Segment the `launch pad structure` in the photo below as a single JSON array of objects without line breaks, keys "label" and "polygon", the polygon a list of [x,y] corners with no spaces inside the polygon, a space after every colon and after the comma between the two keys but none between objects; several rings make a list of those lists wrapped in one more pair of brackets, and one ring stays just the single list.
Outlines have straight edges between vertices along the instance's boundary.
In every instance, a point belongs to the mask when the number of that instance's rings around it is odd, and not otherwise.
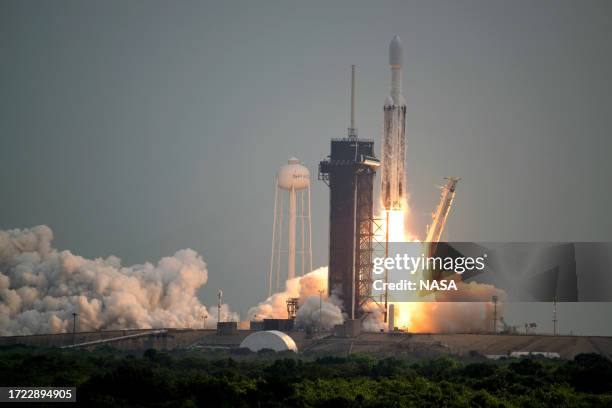
[{"label": "launch pad structure", "polygon": [[319,179],[324,181],[330,188],[329,264],[328,281],[328,295],[336,294],[343,300],[343,311],[352,319],[363,316],[363,305],[372,299],[372,256],[374,236],[374,221],[373,217],[374,203],[373,191],[375,171],[381,165],[374,153],[374,140],[360,139],[357,135],[354,120],[355,82],[355,66],[352,66],[351,85],[351,125],[348,130],[348,137],[331,140],[331,153],[328,158],[319,163]]},{"label": "launch pad structure", "polygon": [[[380,303],[386,323],[389,302],[387,289],[378,299],[372,295],[373,276],[372,271],[374,253],[384,253],[387,258],[389,249],[389,241],[398,237],[390,237],[390,213],[407,211],[406,176],[406,144],[405,135],[406,103],[402,93],[401,79],[402,75],[402,49],[400,38],[396,35],[389,44],[390,92],[383,105],[384,125],[381,141],[381,161],[375,157],[373,140],[359,138],[355,124],[355,65],[351,71],[350,122],[347,137],[331,140],[331,154],[319,164],[318,180],[323,180],[330,188],[328,295],[335,295],[341,298],[344,313],[351,319],[361,318],[365,315],[364,305],[369,302]],[[455,186],[459,179],[451,177],[443,191],[440,204],[434,214],[433,221],[425,242],[431,242],[433,252],[442,232],[451,207],[455,192]],[[381,174],[380,203],[384,212],[383,219],[374,218],[374,177],[379,169]],[[389,278],[386,270],[384,280]]]}]

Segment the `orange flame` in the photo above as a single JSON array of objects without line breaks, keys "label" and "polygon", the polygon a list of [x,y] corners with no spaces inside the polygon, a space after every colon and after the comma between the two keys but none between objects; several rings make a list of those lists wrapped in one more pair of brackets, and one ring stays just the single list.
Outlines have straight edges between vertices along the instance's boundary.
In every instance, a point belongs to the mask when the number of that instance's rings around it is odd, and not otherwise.
[{"label": "orange flame", "polygon": [[[389,242],[419,242],[414,235],[409,232],[406,223],[408,213],[407,209],[394,209],[390,210],[383,210],[380,216],[383,225],[380,232],[375,238],[380,242],[384,242],[388,239]],[[394,305],[394,326],[401,330],[416,331],[421,331],[426,330],[428,325],[422,324],[428,308],[426,303],[410,302],[388,302]],[[387,225],[388,227],[388,236],[387,233]]]}]

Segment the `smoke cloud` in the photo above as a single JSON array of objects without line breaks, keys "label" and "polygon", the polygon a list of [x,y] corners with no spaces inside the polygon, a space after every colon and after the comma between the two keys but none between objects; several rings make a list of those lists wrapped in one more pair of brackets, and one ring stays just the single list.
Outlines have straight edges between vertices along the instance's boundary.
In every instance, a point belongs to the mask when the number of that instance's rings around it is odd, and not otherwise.
[{"label": "smoke cloud", "polygon": [[[507,297],[505,292],[491,285],[472,282],[466,283],[456,280],[458,291],[439,291],[435,293],[435,301],[425,302],[395,302],[395,318],[396,326],[406,329],[412,332],[433,333],[490,332],[493,327],[494,314],[497,313],[497,318],[503,315],[505,301]],[[496,308],[491,301],[493,294],[499,298]]]},{"label": "smoke cloud", "polygon": [[[458,291],[440,291],[435,293],[435,301],[421,302],[395,302],[395,323],[402,329],[417,333],[445,333],[490,331],[492,327],[494,306],[490,301],[493,295],[498,295],[497,315],[502,316],[506,296],[504,292],[490,285],[457,281]],[[288,318],[286,300],[290,298],[298,298],[299,309],[295,321],[296,327],[304,329],[313,328],[332,329],[334,325],[343,323],[346,318],[342,313],[340,308],[341,302],[336,295],[327,298],[327,281],[328,267],[321,267],[307,274],[287,281],[285,291],[274,294],[248,311],[248,320],[261,320],[267,318]],[[388,325],[384,322],[384,311],[381,305],[374,302],[363,305],[366,312],[362,325],[363,330],[369,332],[377,332],[388,329]],[[323,290],[322,303],[318,290]]]},{"label": "smoke cloud", "polygon": [[[318,327],[328,330],[337,324],[341,324],[344,319],[339,306],[339,301],[336,296],[327,297],[327,285],[328,267],[322,267],[302,276],[287,280],[285,291],[274,294],[248,311],[248,320],[261,320],[267,318],[288,318],[286,302],[288,298],[298,298],[299,309],[297,313],[295,322],[296,326],[301,328]],[[320,297],[319,290],[323,290],[322,303]]]},{"label": "smoke cloud", "polygon": [[[105,258],[87,259],[65,250],[59,251],[52,247],[53,233],[48,226],[38,226],[31,229],[0,231],[0,335],[22,335],[72,331],[72,312],[78,313],[77,331],[91,331],[136,328],[189,327],[193,328],[214,327],[217,317],[216,305],[207,309],[196,297],[197,291],[208,281],[207,265],[199,254],[190,249],[178,250],[173,256],[163,258],[156,264],[148,263],[123,267],[120,259],[114,256]],[[457,293],[440,291],[436,294],[436,302],[397,304],[395,321],[414,332],[462,332],[491,330],[493,315],[492,295],[498,295],[497,315],[502,317],[505,294],[490,285],[457,282],[460,289]],[[248,311],[249,320],[287,317],[286,299],[297,298],[299,307],[295,323],[298,328],[321,328],[328,330],[345,320],[340,308],[341,302],[336,295],[327,298],[327,267],[321,267],[303,276],[286,281],[285,291],[275,294]],[[373,304],[366,306],[369,312],[363,323],[365,331],[376,331],[386,328],[380,306]],[[237,314],[231,312],[227,305],[222,305],[221,316],[222,320],[238,320]],[[322,303],[319,293],[323,289]]]},{"label": "smoke cloud", "polygon": [[[426,332],[443,332],[447,333],[464,332],[487,332],[493,329],[494,309],[496,308],[497,317],[503,315],[503,306],[507,298],[506,293],[492,285],[473,282],[467,283],[457,281],[458,291],[442,291],[436,292],[436,302],[426,303],[420,312],[416,313],[413,319],[417,327]],[[498,302],[495,307],[491,301],[493,295],[498,297]]]},{"label": "smoke cloud", "polygon": [[364,310],[367,314],[363,321],[362,326],[363,330],[367,332],[378,332],[381,330],[386,330],[387,328],[384,322],[384,308],[380,305],[374,302],[369,302],[364,305]]},{"label": "smoke cloud", "polygon": [[344,319],[340,309],[338,306],[330,301],[323,301],[317,296],[311,296],[306,298],[297,313],[295,323],[298,328],[318,328],[324,330],[332,330],[334,325],[342,324]]},{"label": "smoke cloud", "polygon": [[[199,288],[206,284],[208,277],[207,267],[201,256],[191,249],[178,250],[173,256],[163,258],[155,265],[151,263],[123,267],[119,258],[112,256],[90,260],[66,251],[59,251],[52,247],[53,233],[48,226],[38,226],[31,229],[0,231],[0,335],[19,335],[66,332],[72,330],[72,313],[78,313],[77,331],[90,331],[133,328],[186,327],[199,328],[204,327],[205,315],[208,327],[215,327],[217,314],[215,306],[213,314],[197,299],[196,294]],[[228,305],[223,305],[221,311],[222,320],[237,320],[238,316],[230,312]]]}]

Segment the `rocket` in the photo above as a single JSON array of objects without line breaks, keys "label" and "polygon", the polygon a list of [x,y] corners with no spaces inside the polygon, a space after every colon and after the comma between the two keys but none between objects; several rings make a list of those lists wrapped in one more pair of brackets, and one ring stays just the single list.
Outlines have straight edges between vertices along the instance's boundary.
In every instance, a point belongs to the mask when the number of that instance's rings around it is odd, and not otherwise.
[{"label": "rocket", "polygon": [[405,139],[405,126],[406,104],[401,90],[402,60],[402,49],[400,39],[396,34],[389,46],[389,62],[391,73],[391,82],[390,93],[384,104],[384,124],[382,140],[381,167],[381,189],[382,205],[385,210],[398,210],[406,208],[406,182],[405,159],[406,154]]}]

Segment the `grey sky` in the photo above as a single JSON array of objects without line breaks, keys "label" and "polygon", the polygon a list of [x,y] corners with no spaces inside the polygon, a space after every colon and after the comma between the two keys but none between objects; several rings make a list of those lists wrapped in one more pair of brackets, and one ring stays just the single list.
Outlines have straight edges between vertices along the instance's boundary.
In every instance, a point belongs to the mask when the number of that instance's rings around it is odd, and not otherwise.
[{"label": "grey sky", "polygon": [[3,0],[0,6],[0,177],[3,193],[0,202],[0,229],[48,224],[56,234],[55,246],[89,257],[117,255],[127,263],[154,261],[187,246],[201,253],[209,266],[209,283],[200,293],[206,304],[213,304],[217,288],[223,287],[227,302],[243,312],[266,295],[275,170],[293,154],[302,160],[314,175],[312,196],[314,260],[317,267],[327,263],[328,190],[316,177],[316,164],[328,154],[330,137],[344,137],[348,123],[349,64],[358,64],[357,124],[360,136],[379,140],[382,126],[382,104],[388,91],[387,44],[398,33],[404,42],[404,94],[407,100],[408,174],[415,232],[421,235],[439,195],[435,187],[445,175],[463,176],[448,224],[448,238],[457,241],[612,241],[611,141],[612,99],[612,3],[605,1],[332,1],[308,2],[66,1],[44,2]]}]

